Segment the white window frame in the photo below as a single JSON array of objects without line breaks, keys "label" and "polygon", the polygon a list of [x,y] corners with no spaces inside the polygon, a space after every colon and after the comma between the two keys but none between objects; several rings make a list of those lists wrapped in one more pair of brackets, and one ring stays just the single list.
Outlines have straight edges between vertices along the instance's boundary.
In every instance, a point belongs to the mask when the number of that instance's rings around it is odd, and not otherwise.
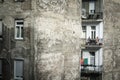
[{"label": "white window frame", "polygon": [[[22,29],[23,30],[22,28],[24,28],[24,20],[15,20],[15,39],[21,39],[22,40],[23,38],[22,33],[23,35],[22,31],[23,33]],[[17,36],[18,31],[17,33],[17,28],[18,26],[20,31],[19,32],[19,36]],[[23,22],[23,24],[17,24],[17,22]]]},{"label": "white window frame", "polygon": [[[16,65],[17,61],[22,61],[23,62],[22,67],[22,69],[24,69],[24,61],[22,60],[14,60],[14,79],[17,80],[23,80],[23,76],[21,77],[19,75],[17,78],[16,73]],[[22,73],[22,75],[25,75],[23,73]],[[25,70],[21,71],[23,72]]]}]

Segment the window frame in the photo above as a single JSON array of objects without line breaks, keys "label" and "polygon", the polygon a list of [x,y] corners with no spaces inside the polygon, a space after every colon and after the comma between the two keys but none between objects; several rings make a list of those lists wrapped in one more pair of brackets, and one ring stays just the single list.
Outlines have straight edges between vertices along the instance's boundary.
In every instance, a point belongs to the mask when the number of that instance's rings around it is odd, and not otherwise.
[{"label": "window frame", "polygon": [[[19,40],[23,40],[24,39],[24,20],[22,19],[15,19],[15,39]],[[23,22],[23,24],[20,25],[20,23],[18,26],[17,22]],[[17,27],[19,27],[19,31],[17,31]],[[23,29],[22,30],[22,28],[23,28]],[[18,35],[18,36],[17,37],[17,35]],[[23,36],[22,37],[22,35],[23,35]]]},{"label": "window frame", "polygon": [[[17,80],[24,80],[24,60],[20,59],[15,59],[14,62],[14,79]],[[22,77],[18,76],[17,78],[16,73],[16,65],[17,61],[22,61],[22,74],[23,76]]]}]

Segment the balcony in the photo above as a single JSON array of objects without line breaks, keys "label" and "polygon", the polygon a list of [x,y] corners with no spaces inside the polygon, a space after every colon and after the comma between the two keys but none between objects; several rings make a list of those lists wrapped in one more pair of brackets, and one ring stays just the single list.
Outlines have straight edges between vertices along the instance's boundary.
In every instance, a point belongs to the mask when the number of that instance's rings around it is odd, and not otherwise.
[{"label": "balcony", "polygon": [[98,74],[98,75],[102,73],[102,66],[91,65],[87,64],[83,64],[82,66],[81,64],[81,73],[84,74]]},{"label": "balcony", "polygon": [[84,20],[88,20],[89,19],[90,20],[103,19],[103,12],[97,12],[93,11],[93,14],[91,14],[84,9],[82,9],[82,19]]},{"label": "balcony", "polygon": [[103,19],[103,0],[82,0],[82,12],[81,10],[82,14],[82,19],[84,20],[88,19],[86,20],[92,19],[92,20],[96,19],[94,20],[99,19]]},{"label": "balcony", "polygon": [[87,39],[83,38],[81,40],[81,44],[82,48],[87,50],[91,51],[95,50],[94,51],[98,50],[102,47],[103,43],[103,39],[89,39],[91,38]]}]

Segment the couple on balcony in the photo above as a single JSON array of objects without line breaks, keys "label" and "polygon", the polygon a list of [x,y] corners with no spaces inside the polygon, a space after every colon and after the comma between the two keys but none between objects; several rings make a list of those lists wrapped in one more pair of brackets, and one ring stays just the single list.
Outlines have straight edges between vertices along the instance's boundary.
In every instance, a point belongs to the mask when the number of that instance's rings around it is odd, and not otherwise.
[{"label": "couple on balcony", "polygon": [[102,45],[102,39],[99,39],[97,36],[95,39],[91,39],[90,36],[87,40],[86,44],[89,45]]}]

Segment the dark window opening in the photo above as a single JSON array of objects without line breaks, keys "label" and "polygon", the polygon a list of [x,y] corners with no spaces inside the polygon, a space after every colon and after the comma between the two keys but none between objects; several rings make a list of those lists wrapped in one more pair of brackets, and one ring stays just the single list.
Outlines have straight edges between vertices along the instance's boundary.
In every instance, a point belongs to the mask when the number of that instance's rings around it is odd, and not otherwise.
[{"label": "dark window opening", "polygon": [[0,3],[4,2],[4,0],[0,0]]},{"label": "dark window opening", "polygon": [[24,0],[13,0],[16,2],[24,2]]}]

